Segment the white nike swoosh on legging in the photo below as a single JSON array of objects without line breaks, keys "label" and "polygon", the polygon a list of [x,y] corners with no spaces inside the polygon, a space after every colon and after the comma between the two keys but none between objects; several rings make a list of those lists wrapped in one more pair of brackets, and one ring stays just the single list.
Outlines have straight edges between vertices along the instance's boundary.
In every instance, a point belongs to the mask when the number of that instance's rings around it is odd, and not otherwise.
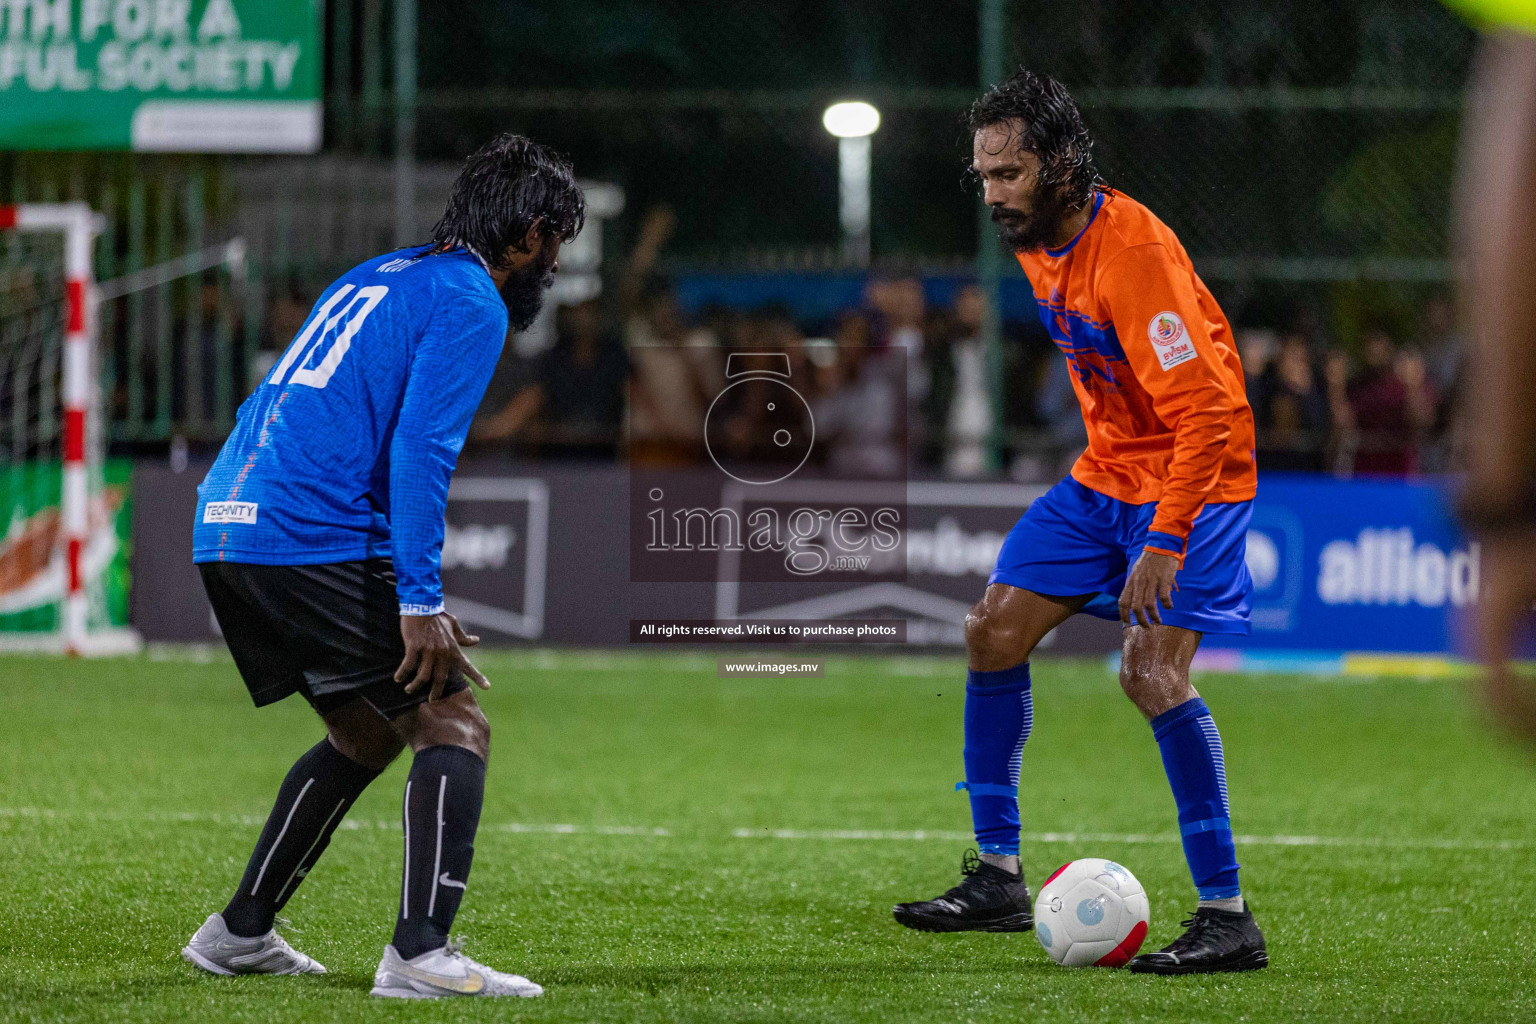
[{"label": "white nike swoosh on legging", "polygon": [[467,888],[467,883],[459,881],[452,880],[449,876],[448,872],[443,872],[439,877],[438,881],[440,885],[459,888],[462,890]]}]

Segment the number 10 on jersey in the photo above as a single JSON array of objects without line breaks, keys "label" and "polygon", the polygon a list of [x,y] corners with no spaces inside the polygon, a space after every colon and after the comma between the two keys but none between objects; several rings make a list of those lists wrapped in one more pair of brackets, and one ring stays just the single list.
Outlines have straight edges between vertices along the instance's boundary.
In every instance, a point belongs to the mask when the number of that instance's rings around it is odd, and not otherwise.
[{"label": "number 10 on jersey", "polygon": [[[345,284],[324,303],[289,347],[267,381],[270,385],[281,386],[286,378],[289,383],[324,388],[347,353],[355,336],[368,316],[389,292],[388,286],[372,285],[354,290],[352,284]],[[312,353],[323,345],[328,337],[333,339],[323,358],[312,369],[306,366]],[[332,313],[340,305],[340,310]]]}]

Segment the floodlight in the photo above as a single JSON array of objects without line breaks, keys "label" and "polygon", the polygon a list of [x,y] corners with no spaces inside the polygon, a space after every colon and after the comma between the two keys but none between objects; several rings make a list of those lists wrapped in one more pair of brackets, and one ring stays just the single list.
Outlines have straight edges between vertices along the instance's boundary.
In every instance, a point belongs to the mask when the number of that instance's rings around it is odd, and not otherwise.
[{"label": "floodlight", "polygon": [[861,101],[847,101],[833,104],[826,109],[823,116],[823,125],[829,133],[840,138],[857,138],[872,135],[880,126],[880,115],[878,110],[869,103]]}]

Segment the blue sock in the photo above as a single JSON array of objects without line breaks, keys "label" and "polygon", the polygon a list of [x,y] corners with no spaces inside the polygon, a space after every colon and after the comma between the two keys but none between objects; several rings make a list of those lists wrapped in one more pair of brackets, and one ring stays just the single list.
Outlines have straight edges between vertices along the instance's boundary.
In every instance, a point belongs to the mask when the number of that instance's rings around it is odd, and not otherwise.
[{"label": "blue sock", "polygon": [[964,761],[967,779],[955,788],[968,790],[977,844],[983,854],[1018,855],[1020,823],[1017,796],[1023,747],[1032,729],[1033,709],[1028,662],[1011,668],[992,672],[972,671],[968,674],[964,715]]},{"label": "blue sock", "polygon": [[1181,837],[1186,859],[1201,900],[1230,899],[1240,894],[1236,856],[1232,835],[1222,743],[1208,708],[1198,696],[1152,719],[1151,724],[1177,806]]}]

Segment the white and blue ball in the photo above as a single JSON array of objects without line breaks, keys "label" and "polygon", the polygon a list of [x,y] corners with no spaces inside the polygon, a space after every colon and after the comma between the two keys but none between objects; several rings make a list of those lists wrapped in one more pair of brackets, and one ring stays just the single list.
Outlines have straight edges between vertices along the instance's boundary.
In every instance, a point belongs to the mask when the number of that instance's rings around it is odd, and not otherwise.
[{"label": "white and blue ball", "polygon": [[1067,863],[1050,876],[1039,892],[1034,908],[1036,937],[1052,959],[1064,966],[1122,966],[1137,953],[1145,939],[1150,921],[1150,907],[1144,888],[1129,870],[1117,863],[1099,858],[1083,858]]}]

